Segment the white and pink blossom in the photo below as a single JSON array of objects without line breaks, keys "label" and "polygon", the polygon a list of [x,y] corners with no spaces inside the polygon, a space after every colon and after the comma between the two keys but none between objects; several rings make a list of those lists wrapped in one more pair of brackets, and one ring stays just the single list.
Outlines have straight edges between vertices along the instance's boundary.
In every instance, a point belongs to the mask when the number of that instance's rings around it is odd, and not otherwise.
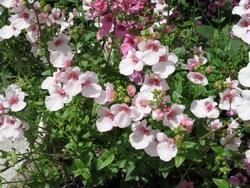
[{"label": "white and pink blossom", "polygon": [[172,138],[167,137],[164,133],[157,133],[157,139],[159,143],[157,146],[157,152],[161,160],[168,162],[169,161],[176,156],[177,152],[177,148],[175,142]]},{"label": "white and pink blossom", "polygon": [[133,134],[132,132],[129,136],[129,141],[132,146],[133,147],[138,150],[140,149],[144,149],[148,147],[151,142],[155,139],[155,134],[152,133],[151,127],[147,126],[147,122],[148,121],[144,120],[141,122],[137,122],[132,125]]},{"label": "white and pink blossom", "polygon": [[97,98],[101,95],[102,91],[102,87],[98,84],[98,79],[97,75],[93,72],[88,71],[84,73],[82,73],[79,77],[79,79],[81,83],[82,87],[82,95],[86,97],[93,98]]},{"label": "white and pink blossom", "polygon": [[135,120],[138,116],[138,112],[137,112],[135,107],[131,106],[130,107],[126,104],[124,103],[122,104],[116,104],[112,105],[110,109],[112,113],[113,115],[114,113],[114,121],[117,127],[121,128],[125,128],[131,125],[133,120]]},{"label": "white and pink blossom", "polygon": [[204,99],[198,100],[194,100],[191,105],[191,111],[196,117],[201,118],[218,118],[219,116],[219,111],[216,106],[218,105],[216,104],[218,103],[214,102],[213,97],[209,97]]},{"label": "white and pink blossom", "polygon": [[203,75],[203,74],[196,72],[190,72],[187,74],[187,78],[192,82],[195,84],[205,86],[208,84],[208,80],[207,80],[206,76]]},{"label": "white and pink blossom", "polygon": [[116,127],[114,120],[114,113],[113,115],[111,111],[109,111],[111,110],[105,107],[101,107],[98,111],[98,113],[97,111],[98,117],[96,121],[96,126],[98,131],[101,132],[105,132],[109,131],[113,129],[113,127]]},{"label": "white and pink blossom", "polygon": [[23,110],[25,108],[26,104],[24,101],[24,99],[26,95],[21,89],[19,86],[12,84],[13,85],[9,85],[7,89],[5,91],[5,99],[3,103],[3,107],[5,108],[9,108],[11,111],[15,112]]}]

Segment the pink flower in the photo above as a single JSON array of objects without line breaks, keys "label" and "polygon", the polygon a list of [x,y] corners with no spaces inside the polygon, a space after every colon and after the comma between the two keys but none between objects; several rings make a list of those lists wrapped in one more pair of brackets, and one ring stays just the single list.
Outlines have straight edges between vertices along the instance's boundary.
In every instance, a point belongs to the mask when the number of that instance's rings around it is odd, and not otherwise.
[{"label": "pink flower", "polygon": [[56,68],[65,68],[71,65],[72,63],[73,57],[74,55],[72,51],[70,50],[64,51],[59,50],[55,51],[51,51],[50,56],[50,61],[52,65]]},{"label": "pink flower", "polygon": [[234,36],[241,38],[242,40],[248,44],[250,44],[250,20],[247,16],[247,19],[246,17],[242,17],[239,22],[235,25],[234,25],[232,29]]},{"label": "pink flower", "polygon": [[159,62],[153,65],[152,67],[152,71],[157,74],[162,78],[166,78],[175,71],[175,65],[178,61],[178,59],[176,55],[172,53],[169,53],[169,49],[167,48],[165,48],[165,54],[159,57]]},{"label": "pink flower", "polygon": [[122,45],[120,46],[120,50],[123,56],[126,56],[129,50],[129,49],[134,48],[136,48],[136,42],[134,37],[130,35],[126,34],[125,39],[123,41]]},{"label": "pink flower", "polygon": [[200,73],[196,72],[190,72],[187,74],[187,78],[192,82],[195,84],[202,85],[202,86],[206,86],[208,83],[208,81],[206,77]]},{"label": "pink flower", "polygon": [[117,25],[116,23],[115,30],[115,36],[118,38],[124,38],[126,34],[128,31],[127,27],[126,26],[126,25],[119,23]]},{"label": "pink flower", "polygon": [[115,93],[114,85],[110,83],[107,83],[106,85],[106,89],[105,91],[101,91],[101,95],[97,98],[94,99],[96,103],[101,104],[103,105],[107,103],[111,103],[115,100],[116,96],[116,91]]},{"label": "pink flower", "polygon": [[106,132],[112,130],[112,128],[116,126],[114,120],[114,116],[110,110],[111,109],[109,109],[105,107],[101,107],[98,111],[97,113],[98,115],[98,119],[96,121],[96,126],[98,131],[101,132]]},{"label": "pink flower", "polygon": [[228,126],[228,130],[227,128],[229,134],[234,134],[236,129],[240,128],[239,127],[239,124],[236,120],[232,119],[231,118],[231,122]]},{"label": "pink flower", "polygon": [[3,120],[2,125],[0,122],[0,140],[10,139],[14,141],[15,140],[22,138],[24,134],[24,131],[23,131],[25,128],[20,120],[14,117],[10,116],[3,116]]},{"label": "pink flower", "polygon": [[144,73],[143,72],[139,72],[135,71],[129,76],[130,81],[133,82],[137,85],[142,85],[144,79],[143,76],[144,78]]},{"label": "pink flower", "polygon": [[38,25],[32,25],[28,28],[27,29],[26,39],[31,43],[32,43],[32,44],[37,42],[39,37],[39,30]]},{"label": "pink flower", "polygon": [[127,88],[128,95],[131,97],[135,97],[134,96],[136,93],[136,89],[134,85],[129,85]]},{"label": "pink flower", "polygon": [[8,87],[5,91],[5,99],[3,103],[3,107],[5,108],[9,108],[11,111],[15,112],[23,110],[25,108],[26,104],[24,101],[25,95],[27,95],[23,92],[22,91],[20,87],[16,85],[13,84],[9,86]]},{"label": "pink flower", "polygon": [[108,35],[112,28],[112,26],[114,22],[114,18],[112,14],[111,13],[104,15],[101,19],[101,25],[102,25],[100,29],[97,34],[97,39],[99,40]]},{"label": "pink flower", "polygon": [[193,128],[193,125],[194,121],[190,118],[187,117],[187,115],[183,115],[183,116],[180,121],[180,125],[182,128],[183,129],[188,133],[191,133]]},{"label": "pink flower", "polygon": [[11,23],[11,25],[13,25],[16,29],[22,31],[20,30],[26,29],[31,26],[31,22],[35,17],[35,16],[34,12],[26,8],[24,8],[17,14],[13,15],[8,19]]},{"label": "pink flower", "polygon": [[182,65],[182,68],[185,69],[186,69],[192,72],[192,70],[193,72],[195,68],[201,65],[203,65],[207,63],[207,59],[204,57],[200,57],[196,55],[192,58],[190,58],[187,60],[187,64],[186,65]]},{"label": "pink flower", "polygon": [[242,16],[246,14],[249,14],[250,12],[250,4],[249,0],[241,0],[238,5],[239,6],[235,6],[232,11],[232,14],[236,14],[240,16]]},{"label": "pink flower", "polygon": [[21,31],[17,29],[14,25],[9,25],[11,26],[3,26],[0,30],[0,41],[5,39],[9,39],[14,36],[16,37],[17,36],[21,33]]},{"label": "pink flower", "polygon": [[180,124],[183,117],[183,112],[185,108],[185,106],[184,105],[172,104],[171,107],[166,107],[164,110],[165,113],[164,114],[163,125],[170,127],[172,129],[177,128]]},{"label": "pink flower", "polygon": [[53,77],[49,77],[44,80],[41,86],[42,89],[45,89],[49,91],[50,96],[47,96],[45,100],[45,104],[48,110],[53,111],[57,111],[63,108],[64,104],[71,102],[73,97],[80,93],[82,89],[82,87],[81,83],[78,78],[79,78],[80,71],[78,67],[73,68],[69,67],[64,71],[66,72],[54,72]]},{"label": "pink flower", "polygon": [[245,176],[241,173],[237,173],[235,176],[231,176],[229,179],[229,183],[234,186],[240,186],[245,185],[248,181],[247,177]]},{"label": "pink flower", "polygon": [[60,33],[57,37],[53,38],[53,41],[49,41],[48,44],[48,49],[51,51],[62,51],[66,52],[71,50],[71,48],[68,44],[68,43],[70,39],[71,38],[66,35],[61,33],[61,35]]},{"label": "pink flower", "polygon": [[222,127],[223,125],[223,123],[218,119],[211,121],[212,122],[208,125],[213,129],[216,130]]},{"label": "pink flower", "polygon": [[105,0],[97,0],[93,2],[92,7],[95,11],[96,13],[97,14],[93,16],[96,17],[94,16],[99,16],[101,15],[107,11],[107,6],[108,8],[107,1]]},{"label": "pink flower", "polygon": [[141,92],[139,93],[134,97],[133,101],[133,105],[135,106],[138,113],[138,115],[137,120],[141,120],[144,116],[145,117],[150,114],[151,110],[152,110],[151,106],[151,102],[153,99],[153,95],[154,94],[145,92]]},{"label": "pink flower", "polygon": [[79,79],[82,85],[82,95],[86,97],[93,98],[97,98],[101,95],[102,89],[100,85],[98,83],[97,85],[98,79],[97,75],[93,72],[87,71],[79,76]]},{"label": "pink flower", "polygon": [[58,23],[61,18],[61,10],[58,8],[54,8],[51,10],[51,14],[48,16],[48,20],[50,23],[48,24],[53,24]]},{"label": "pink flower", "polygon": [[138,45],[138,49],[139,49],[141,53],[140,54],[140,59],[147,65],[153,65],[159,62],[161,56],[165,55],[166,51],[165,47],[161,45],[159,41],[155,40],[150,40],[146,41],[141,41]]},{"label": "pink flower", "polygon": [[152,113],[152,117],[153,119],[158,121],[162,121],[164,117],[164,112],[160,109],[155,109],[157,110],[153,110]]},{"label": "pink flower", "polygon": [[191,105],[191,111],[196,117],[201,118],[218,118],[219,114],[219,110],[216,108],[217,104],[218,103],[214,102],[213,97],[209,97],[201,100],[194,100]]},{"label": "pink flower", "polygon": [[66,104],[72,101],[73,94],[71,92],[70,88],[68,88],[65,84],[63,87],[58,84],[53,87],[53,90],[50,91],[50,96],[47,96],[45,100],[45,104],[47,109],[51,111],[57,111],[63,108],[64,106],[64,104]]},{"label": "pink flower", "polygon": [[170,88],[169,87],[165,79],[161,79],[157,74],[153,74],[149,75],[146,75],[145,78],[144,82],[141,88],[140,89],[141,92],[151,92],[156,89],[164,91],[166,91]]},{"label": "pink flower", "polygon": [[157,146],[157,152],[161,160],[168,162],[169,161],[176,156],[177,152],[177,148],[175,144],[175,141],[171,138],[167,137],[164,133],[157,133],[157,139],[159,143]]},{"label": "pink flower", "polygon": [[238,90],[234,89],[230,90],[231,89],[226,89],[224,92],[219,94],[220,96],[220,101],[219,108],[223,110],[234,111],[236,111],[236,109],[241,100],[240,93]]},{"label": "pink flower", "polygon": [[144,149],[148,147],[150,143],[154,141],[155,136],[152,131],[150,127],[147,126],[147,122],[148,121],[144,120],[141,122],[137,122],[132,125],[133,134],[132,132],[129,136],[129,141],[132,146],[133,147],[137,150],[142,149]]},{"label": "pink flower", "polygon": [[135,107],[131,106],[130,108],[127,104],[115,104],[111,106],[111,111],[113,115],[114,113],[114,121],[116,125],[117,126],[121,128],[125,128],[131,125],[132,121],[137,118],[138,115],[136,110]]},{"label": "pink flower", "polygon": [[143,67],[143,63],[141,59],[140,61],[140,55],[138,53],[140,52],[136,52],[136,50],[132,48],[128,51],[128,54],[124,57],[120,63],[119,67],[120,73],[126,76],[132,75],[134,71],[142,71]]}]

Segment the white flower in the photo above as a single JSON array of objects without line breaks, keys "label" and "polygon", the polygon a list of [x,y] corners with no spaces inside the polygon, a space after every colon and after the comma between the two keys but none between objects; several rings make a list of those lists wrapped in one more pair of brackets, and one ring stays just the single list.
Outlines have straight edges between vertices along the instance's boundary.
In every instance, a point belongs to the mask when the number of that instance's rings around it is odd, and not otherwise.
[{"label": "white flower", "polygon": [[72,60],[74,55],[72,51],[70,50],[64,51],[59,50],[55,51],[51,51],[50,56],[50,61],[52,65],[56,68],[64,68],[71,65],[72,64]]},{"label": "white flower", "polygon": [[250,12],[250,1],[248,0],[241,0],[238,5],[239,6],[235,6],[232,11],[232,14],[236,14],[241,16],[247,14],[249,14]]},{"label": "white flower", "polygon": [[138,114],[134,106],[129,107],[127,104],[123,103],[124,104],[116,104],[112,105],[110,109],[111,109],[112,114],[114,114],[114,119],[115,125],[121,128],[125,128],[131,125],[132,121],[137,118]]},{"label": "white flower", "polygon": [[245,121],[250,120],[250,107],[249,109],[250,103],[250,90],[243,90],[241,91],[242,95],[242,98],[240,102],[238,104],[236,108],[236,112],[237,112],[239,117],[243,120]]},{"label": "white flower", "polygon": [[240,84],[246,87],[250,87],[250,62],[247,66],[247,67],[242,68],[239,72],[238,77],[238,81],[239,79]]},{"label": "white flower", "polygon": [[175,70],[175,65],[178,61],[178,59],[176,55],[172,53],[169,53],[169,49],[167,48],[165,48],[165,53],[159,58],[159,62],[153,65],[152,67],[152,71],[157,74],[162,78],[168,78],[168,76],[172,74]]},{"label": "white flower", "polygon": [[62,34],[60,34],[56,37],[53,38],[53,41],[49,41],[48,44],[48,49],[51,51],[65,51],[63,52],[71,51],[71,47],[68,44],[68,43],[70,39],[70,37],[66,35],[61,33]]},{"label": "white flower", "polygon": [[216,130],[222,127],[223,126],[222,122],[218,119],[211,121],[209,125],[212,129]]},{"label": "white flower", "polygon": [[164,54],[166,50],[164,46],[162,46],[158,40],[150,40],[146,41],[141,41],[138,45],[138,49],[141,51],[140,58],[146,65],[153,65],[159,62],[161,56],[164,55]]},{"label": "white flower", "polygon": [[171,129],[176,128],[180,125],[181,120],[183,116],[183,112],[185,108],[185,106],[184,105],[172,104],[171,107],[166,108],[165,110],[163,122],[163,125],[170,127]]},{"label": "white flower", "polygon": [[192,82],[195,84],[202,85],[202,86],[206,86],[208,84],[208,80],[207,79],[203,74],[196,72],[190,72],[187,74],[187,78]]},{"label": "white flower", "polygon": [[195,54],[193,58],[190,58],[187,60],[187,64],[183,64],[182,67],[182,68],[190,71],[194,71],[194,67],[195,68],[200,65],[203,65],[207,63],[207,59],[204,57],[200,57],[196,55]]},{"label": "white flower", "polygon": [[232,29],[233,33],[235,36],[240,38],[245,42],[248,44],[250,44],[250,19],[248,18],[242,17],[239,22],[235,25],[234,25]]},{"label": "white flower", "polygon": [[10,25],[8,26],[4,26],[1,28],[0,29],[0,40],[7,39],[9,39],[14,36],[16,37],[17,36],[21,33],[21,31],[16,29],[14,25]]},{"label": "white flower", "polygon": [[177,148],[173,139],[168,137],[163,133],[157,133],[157,139],[159,143],[157,146],[157,152],[161,160],[168,162],[169,161],[176,156],[177,152]]},{"label": "white flower", "polygon": [[156,89],[166,91],[170,88],[169,87],[165,79],[161,79],[157,74],[152,74],[150,75],[145,75],[145,79],[143,84],[141,88],[140,89],[141,92],[151,92]]},{"label": "white flower", "polygon": [[25,108],[26,104],[24,101],[24,99],[26,95],[21,89],[19,86],[12,84],[13,85],[9,85],[7,89],[5,91],[5,99],[3,103],[3,107],[5,108],[9,108],[11,111],[15,112],[23,110]]},{"label": "white flower", "polygon": [[157,140],[155,140],[149,143],[149,144],[144,150],[148,155],[152,157],[156,157],[159,156],[157,151],[157,147],[159,143]]},{"label": "white flower", "polygon": [[97,98],[101,95],[102,89],[102,88],[98,83],[97,85],[98,80],[97,75],[93,72],[87,71],[79,76],[79,79],[82,85],[82,95],[86,97],[93,98]]},{"label": "white flower", "polygon": [[249,164],[250,162],[250,150],[247,150],[245,153],[246,159],[248,162]]},{"label": "white flower", "polygon": [[209,97],[201,100],[194,100],[191,105],[191,111],[196,117],[201,118],[218,118],[219,114],[219,110],[216,108],[217,104],[218,103],[214,102],[213,97]]},{"label": "white flower", "polygon": [[238,90],[234,89],[230,90],[232,89],[226,89],[224,92],[219,94],[220,96],[220,101],[219,108],[223,110],[237,111],[236,110],[236,108],[240,101],[241,101],[240,92]]},{"label": "white flower", "polygon": [[130,50],[129,48],[128,54],[124,57],[120,63],[119,67],[120,73],[126,76],[132,75],[134,71],[140,71],[144,68],[143,67],[144,64],[142,60],[140,60],[139,52],[135,52],[137,51],[133,48],[131,48]]},{"label": "white flower", "polygon": [[114,120],[114,116],[110,110],[111,109],[109,109],[105,107],[101,107],[98,111],[97,113],[98,115],[98,119],[96,121],[96,126],[98,131],[101,132],[106,132],[112,130],[112,128],[116,126]]},{"label": "white flower", "polygon": [[[0,141],[1,140],[9,139],[14,140],[19,139],[24,136],[24,131],[23,131],[25,128],[21,121],[19,119],[9,116],[4,116],[4,117],[0,117]],[[2,118],[2,121],[1,119]]]},{"label": "white flower", "polygon": [[106,89],[105,91],[101,91],[101,95],[97,98],[94,99],[96,103],[101,104],[103,105],[107,103],[111,103],[114,99],[115,101],[116,96],[115,92],[114,85],[110,83],[107,83],[106,85]]},{"label": "white flower", "polygon": [[233,151],[238,151],[238,147],[239,147],[241,143],[241,139],[238,137],[237,137],[233,134],[229,134],[225,137],[221,138],[220,142],[222,146],[223,145],[226,148]]},{"label": "white flower", "polygon": [[133,147],[138,150],[140,149],[144,149],[148,147],[151,142],[155,139],[155,135],[152,132],[151,128],[147,126],[147,122],[148,121],[144,120],[141,122],[137,122],[132,125],[133,134],[132,132],[129,136],[129,141],[132,146]]},{"label": "white flower", "polygon": [[133,99],[133,104],[136,108],[137,112],[140,114],[138,118],[137,119],[137,120],[141,120],[144,117],[150,114],[151,110],[152,110],[151,106],[151,102],[153,99],[153,95],[150,91],[150,93],[146,92],[141,92],[137,94]]}]

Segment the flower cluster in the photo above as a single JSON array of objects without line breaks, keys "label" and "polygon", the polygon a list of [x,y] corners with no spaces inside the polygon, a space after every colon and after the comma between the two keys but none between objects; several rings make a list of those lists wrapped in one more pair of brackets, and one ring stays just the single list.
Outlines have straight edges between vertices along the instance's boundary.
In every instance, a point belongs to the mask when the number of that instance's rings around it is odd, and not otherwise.
[{"label": "flower cluster", "polygon": [[[170,89],[165,79],[175,71],[175,65],[178,60],[177,56],[169,51],[167,47],[162,46],[160,42],[156,40],[143,40],[138,43],[137,48],[130,48],[127,55],[124,56],[121,61],[119,67],[120,73],[126,76],[129,76],[131,80],[141,86],[138,93],[137,92],[135,86],[131,85],[128,88],[128,94],[132,99],[132,103],[129,107],[126,103],[120,104],[114,104],[109,108],[105,107],[101,107],[98,112],[98,118],[96,122],[97,129],[101,132],[111,131],[114,127],[125,128],[131,126],[133,133],[130,134],[129,139],[132,146],[136,149],[144,149],[145,152],[152,157],[159,156],[162,161],[170,161],[177,153],[177,148],[174,139],[167,136],[162,132],[156,129],[152,129],[147,123],[146,118],[150,116],[156,121],[162,121],[163,125],[171,129],[175,129],[179,127],[188,133],[192,132],[193,120],[183,113],[185,106],[176,104],[171,102],[170,98],[165,92]],[[151,66],[153,73],[142,76],[140,73],[147,66]],[[141,75],[139,81],[137,74]]]},{"label": "flower cluster", "polygon": [[23,136],[24,132],[28,127],[25,123],[18,119],[10,115],[8,115],[8,112],[18,112],[24,109],[26,105],[24,101],[25,95],[26,95],[21,89],[19,86],[13,84],[8,86],[5,91],[5,96],[1,95],[0,96],[0,140],[8,139],[12,139],[13,140],[21,138]]},{"label": "flower cluster", "polygon": [[20,0],[9,0],[7,1],[0,1],[0,5],[4,6],[5,8],[9,8],[14,14],[8,19],[10,23],[9,25],[6,25],[0,28],[0,41],[14,37],[18,37],[23,30],[26,34],[26,39],[31,43],[32,47],[32,51],[35,55],[39,48],[38,43],[41,36],[46,25],[47,26],[54,26],[52,25],[60,26],[60,32],[64,31],[67,28],[73,25],[73,19],[77,12],[70,12],[67,19],[65,13],[65,12],[58,8],[54,8],[49,12],[43,11],[41,7],[39,2],[37,1],[30,3],[25,3]]}]

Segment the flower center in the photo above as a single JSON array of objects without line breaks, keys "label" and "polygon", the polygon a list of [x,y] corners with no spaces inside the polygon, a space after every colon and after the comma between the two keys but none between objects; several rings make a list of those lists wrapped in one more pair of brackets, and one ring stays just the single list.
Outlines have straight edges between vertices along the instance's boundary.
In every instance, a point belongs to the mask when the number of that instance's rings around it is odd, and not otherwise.
[{"label": "flower center", "polygon": [[210,111],[214,109],[214,107],[212,103],[210,102],[206,102],[205,105],[207,110]]}]

